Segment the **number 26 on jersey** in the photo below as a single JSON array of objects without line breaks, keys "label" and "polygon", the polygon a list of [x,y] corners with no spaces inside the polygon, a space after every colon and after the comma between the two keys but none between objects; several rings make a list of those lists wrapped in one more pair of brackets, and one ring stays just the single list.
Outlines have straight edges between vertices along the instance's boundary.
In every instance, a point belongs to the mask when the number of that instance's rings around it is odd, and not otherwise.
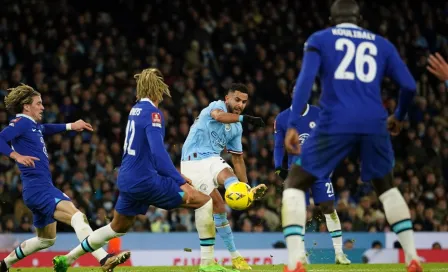
[{"label": "number 26 on jersey", "polygon": [[[340,38],[335,41],[335,50],[345,52],[345,54],[334,74],[334,79],[345,80],[358,80],[365,83],[369,83],[373,81],[377,74],[377,63],[374,57],[378,55],[378,50],[375,44],[371,42],[361,42],[358,46],[352,41],[346,38]],[[355,67],[354,71],[348,71],[349,66],[354,61]]]}]

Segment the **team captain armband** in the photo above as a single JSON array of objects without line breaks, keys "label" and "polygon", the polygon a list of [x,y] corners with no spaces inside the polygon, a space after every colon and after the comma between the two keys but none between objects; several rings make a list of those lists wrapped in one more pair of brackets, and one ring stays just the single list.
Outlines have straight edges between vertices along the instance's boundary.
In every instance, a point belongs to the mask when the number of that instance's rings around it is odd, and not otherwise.
[{"label": "team captain armband", "polygon": [[161,115],[159,113],[155,112],[156,113],[152,113],[152,125],[153,127],[157,127],[162,128],[162,122]]}]

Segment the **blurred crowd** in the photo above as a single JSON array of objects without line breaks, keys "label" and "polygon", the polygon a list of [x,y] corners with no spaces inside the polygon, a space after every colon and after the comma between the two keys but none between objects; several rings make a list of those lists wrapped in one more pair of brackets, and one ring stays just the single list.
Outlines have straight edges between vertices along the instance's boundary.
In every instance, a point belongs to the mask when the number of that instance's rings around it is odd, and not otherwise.
[{"label": "blurred crowd", "polygon": [[[79,1],[5,0],[0,11],[0,94],[2,102],[7,89],[23,82],[41,92],[45,108],[44,122],[53,123],[73,122],[80,118],[94,125],[94,133],[65,132],[46,139],[54,183],[87,215],[93,228],[104,226],[110,220],[116,198],[116,168],[120,167],[125,124],[128,112],[135,101],[135,82],[132,76],[147,67],[159,67],[171,89],[172,98],[166,98],[161,105],[167,124],[165,145],[175,164],[179,166],[182,145],[195,118],[210,102],[224,98],[226,88],[233,82],[243,82],[249,87],[250,100],[245,112],[264,118],[268,127],[258,130],[245,126],[243,143],[250,186],[266,183],[269,187],[266,198],[245,212],[229,211],[229,219],[235,231],[260,232],[279,230],[282,182],[274,173],[272,156],[274,143],[273,122],[276,115],[290,105],[289,85],[300,71],[303,45],[309,35],[315,31],[329,26],[328,19],[331,0],[311,1],[230,0],[116,1]],[[448,3],[435,1],[360,1],[364,18],[361,26],[385,36],[394,43],[417,81],[417,96],[401,135],[393,139],[396,159],[394,184],[402,191],[410,209],[416,231],[448,231],[447,187],[448,175],[448,126],[447,87],[426,71],[427,56],[432,51],[448,57]],[[358,158],[350,155],[335,171],[333,177],[337,208],[344,231],[361,231],[378,232],[389,231],[382,208],[369,182],[360,180]],[[21,199],[22,186],[18,169],[9,158],[2,156],[0,160],[0,233],[33,231],[31,214]],[[133,230],[159,232],[194,231],[194,214],[186,209],[166,211],[150,207],[146,215],[139,216]],[[397,86],[386,79],[382,91],[385,108],[392,114],[397,104]],[[311,205],[308,214],[308,231],[326,231],[325,222],[318,208]],[[13,116],[5,112],[4,104],[0,102],[0,123],[4,128]],[[321,85],[316,81],[310,103],[317,104]],[[72,231],[71,227],[58,224],[58,231]]]}]

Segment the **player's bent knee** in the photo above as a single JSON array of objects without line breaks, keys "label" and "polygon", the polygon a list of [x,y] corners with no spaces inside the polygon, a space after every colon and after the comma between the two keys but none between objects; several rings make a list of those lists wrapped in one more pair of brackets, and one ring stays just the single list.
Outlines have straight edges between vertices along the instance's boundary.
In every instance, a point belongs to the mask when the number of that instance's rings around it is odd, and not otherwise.
[{"label": "player's bent knee", "polygon": [[134,223],[136,217],[134,216],[126,216],[119,214],[116,211],[110,225],[113,231],[119,234],[123,234],[127,232],[131,228]]},{"label": "player's bent knee", "polygon": [[188,203],[188,207],[194,208],[198,208],[201,207],[207,203],[211,198],[210,196],[198,191],[194,191],[194,192],[190,198],[190,202]]},{"label": "player's bent knee", "polygon": [[39,248],[41,249],[45,249],[50,247],[53,246],[56,240],[56,238],[50,239],[38,237],[39,243]]},{"label": "player's bent knee", "polygon": [[376,178],[372,179],[372,183],[375,189],[375,193],[376,191],[377,195],[381,195],[385,192],[393,188],[393,172],[389,173],[384,177],[382,178]]},{"label": "player's bent knee", "polygon": [[297,165],[293,165],[290,170],[284,184],[285,189],[292,188],[296,189],[305,190],[311,187],[311,186],[316,180],[316,178],[307,172],[301,167]]},{"label": "player's bent knee", "polygon": [[325,201],[327,202],[319,203],[320,210],[321,208],[322,213],[326,214],[330,214],[334,212],[334,201]]}]

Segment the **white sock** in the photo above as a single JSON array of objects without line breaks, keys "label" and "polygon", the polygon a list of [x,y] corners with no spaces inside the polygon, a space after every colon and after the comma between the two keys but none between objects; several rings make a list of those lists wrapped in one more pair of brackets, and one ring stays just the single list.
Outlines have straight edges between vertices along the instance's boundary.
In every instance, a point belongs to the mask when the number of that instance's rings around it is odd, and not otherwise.
[{"label": "white sock", "polygon": [[414,240],[414,235],[413,226],[412,222],[410,218],[410,212],[408,207],[403,197],[397,188],[393,188],[383,193],[379,198],[383,205],[385,210],[386,218],[392,229],[397,235],[400,243],[402,247],[405,254],[405,259],[407,264],[409,264],[411,260],[415,259],[418,260],[418,256],[416,250]]},{"label": "white sock", "polygon": [[[89,225],[86,217],[83,213],[79,212],[77,212],[72,216],[71,221],[71,225],[74,229],[79,241],[81,242],[93,232],[93,231]],[[93,252],[92,251],[92,255],[99,261],[100,261],[105,257],[106,257],[108,253],[104,250],[104,249],[100,248]]]},{"label": "white sock", "polygon": [[201,257],[201,265],[208,265],[214,263],[214,252],[215,238],[216,234],[215,225],[213,219],[213,207],[211,198],[208,202],[201,207],[195,210],[195,223],[198,234],[200,239]]},{"label": "white sock", "polygon": [[96,230],[92,234],[82,241],[80,245],[75,248],[66,255],[68,259],[68,263],[71,264],[77,259],[81,256],[88,252],[91,253],[105,245],[107,242],[113,238],[123,236],[125,233],[116,233],[111,227],[109,223],[108,225]]},{"label": "white sock", "polygon": [[52,246],[57,238],[52,239],[48,239],[36,237],[24,241],[21,245],[20,245],[5,258],[4,260],[8,268],[20,260],[33,253]]},{"label": "white sock", "polygon": [[283,191],[282,210],[282,225],[288,251],[288,269],[293,270],[296,268],[297,264],[304,256],[305,251],[303,239],[304,229],[306,222],[306,210],[305,193],[301,190],[289,188]]},{"label": "white sock", "polygon": [[335,209],[331,214],[324,214],[326,219],[326,224],[327,228],[331,235],[333,244],[335,250],[335,254],[339,254],[343,253],[342,246],[343,246],[342,237],[341,224],[337,213]]}]

